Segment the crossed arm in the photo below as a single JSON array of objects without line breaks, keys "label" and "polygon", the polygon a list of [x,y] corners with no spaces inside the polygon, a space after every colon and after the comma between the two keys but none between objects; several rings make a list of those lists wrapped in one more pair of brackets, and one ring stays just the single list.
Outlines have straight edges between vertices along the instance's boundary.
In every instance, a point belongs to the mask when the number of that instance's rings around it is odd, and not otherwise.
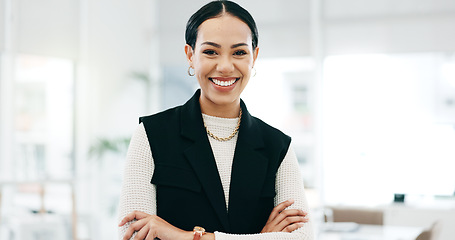
[{"label": "crossed arm", "polygon": [[[182,230],[168,223],[156,215],[156,187],[150,181],[154,168],[153,161],[145,130],[141,123],[133,136],[128,151],[125,173],[120,202],[120,208],[119,239],[151,239],[158,238],[162,240],[173,239],[193,239],[193,233]],[[275,207],[271,213],[267,222],[261,232],[257,234],[243,235],[228,234],[219,232],[204,234],[201,240],[215,239],[220,240],[227,239],[250,240],[273,240],[314,239],[312,227],[308,219],[308,207],[304,193],[303,184],[300,174],[298,163],[291,147],[277,173]]]}]

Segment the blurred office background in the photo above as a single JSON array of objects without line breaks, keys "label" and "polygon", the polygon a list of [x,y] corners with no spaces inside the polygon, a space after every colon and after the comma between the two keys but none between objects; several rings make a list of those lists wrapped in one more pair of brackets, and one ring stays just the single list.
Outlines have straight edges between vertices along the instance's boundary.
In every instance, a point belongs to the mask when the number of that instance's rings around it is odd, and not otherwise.
[{"label": "blurred office background", "polygon": [[[443,222],[439,240],[454,240],[455,196],[455,0],[240,0],[236,1],[251,12],[258,24],[260,53],[256,66],[257,73],[243,94],[243,98],[252,113],[292,136],[315,221],[323,221],[321,216],[328,207],[356,207],[381,210],[384,214],[384,224],[427,228],[437,221]],[[185,102],[197,87],[196,79],[188,76],[183,48],[185,24],[190,15],[208,1],[157,0],[0,0],[0,239],[117,239],[117,208],[128,141],[137,126],[139,116],[148,115]],[[394,199],[395,194],[403,194],[404,199]]]}]

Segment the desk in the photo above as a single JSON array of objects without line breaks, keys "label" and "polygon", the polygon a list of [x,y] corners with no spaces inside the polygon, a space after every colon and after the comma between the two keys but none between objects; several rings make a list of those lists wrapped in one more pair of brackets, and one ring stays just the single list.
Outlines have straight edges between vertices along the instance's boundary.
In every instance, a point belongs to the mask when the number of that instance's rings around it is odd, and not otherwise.
[{"label": "desk", "polygon": [[325,223],[319,227],[317,233],[317,240],[415,240],[418,235],[424,230],[423,228],[415,227],[400,226],[380,225],[375,225],[359,224],[354,228],[351,224],[349,229],[345,231],[341,230],[337,225],[334,229],[326,224],[338,224],[336,223]]},{"label": "desk", "polygon": [[[72,223],[71,227],[73,239],[77,239],[77,219],[78,221],[76,205],[75,184],[74,180],[47,180],[25,181],[4,181],[0,180],[0,210],[1,210],[2,198],[2,190],[3,186],[8,185],[16,186],[27,185],[37,185],[39,190],[38,192],[40,199],[40,206],[39,213],[44,215],[39,215],[28,217],[23,218],[18,220],[14,218],[14,221],[19,221],[14,223],[11,225],[15,227],[23,225],[27,230],[31,230],[27,233],[32,233],[32,227],[38,226],[37,229],[33,229],[33,231],[37,231],[45,225],[34,224],[36,223],[45,224],[46,222],[55,221],[51,216],[45,216],[46,210],[44,205],[45,191],[45,184],[66,184],[70,187],[71,191],[71,198],[72,202],[71,217]],[[17,236],[27,236],[23,239],[31,239],[28,236],[26,231],[20,232],[20,228],[16,231],[21,233]],[[0,218],[0,229],[2,227],[1,223],[5,221]],[[54,228],[59,228],[55,225],[59,223],[59,222],[54,223]],[[4,239],[4,236],[0,235],[0,239]],[[65,238],[59,237],[55,239],[63,239]],[[1,218],[1,211],[0,212],[0,216]]]}]

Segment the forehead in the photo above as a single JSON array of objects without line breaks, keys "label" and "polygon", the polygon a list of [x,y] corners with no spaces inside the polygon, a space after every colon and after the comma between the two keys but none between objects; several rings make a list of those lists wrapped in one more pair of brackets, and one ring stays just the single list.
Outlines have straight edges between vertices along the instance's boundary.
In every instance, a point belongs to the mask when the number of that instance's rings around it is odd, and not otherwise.
[{"label": "forehead", "polygon": [[210,41],[220,43],[227,42],[237,43],[244,42],[251,46],[252,38],[250,29],[247,24],[242,21],[236,17],[229,15],[223,15],[223,16],[206,20],[199,26],[198,30],[198,34],[196,42],[201,42]]}]

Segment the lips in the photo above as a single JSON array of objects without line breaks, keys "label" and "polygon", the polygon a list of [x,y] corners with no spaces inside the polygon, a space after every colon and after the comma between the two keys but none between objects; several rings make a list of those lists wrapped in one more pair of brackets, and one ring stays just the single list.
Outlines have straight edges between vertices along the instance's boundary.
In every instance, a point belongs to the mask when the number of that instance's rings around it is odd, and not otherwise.
[{"label": "lips", "polygon": [[228,77],[230,78],[223,78],[219,77],[221,78],[209,78],[209,80],[213,82],[216,85],[222,87],[227,87],[233,85],[236,81],[240,79],[241,78]]}]

